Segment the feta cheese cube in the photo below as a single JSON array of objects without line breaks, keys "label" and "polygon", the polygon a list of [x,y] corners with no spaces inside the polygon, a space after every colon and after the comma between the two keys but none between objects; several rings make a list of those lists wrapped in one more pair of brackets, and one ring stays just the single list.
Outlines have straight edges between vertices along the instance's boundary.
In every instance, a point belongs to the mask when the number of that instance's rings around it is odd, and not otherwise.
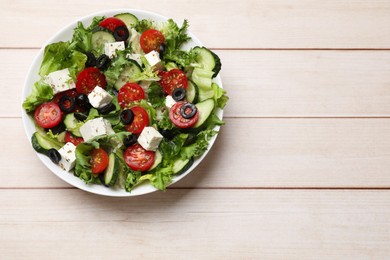
[{"label": "feta cheese cube", "polygon": [[59,165],[62,169],[66,171],[70,171],[75,166],[76,158],[75,151],[76,147],[73,143],[69,142],[67,142],[63,147],[58,150],[58,151],[61,156],[61,160],[59,161]]},{"label": "feta cheese cube", "polygon": [[56,71],[50,73],[44,77],[44,82],[49,85],[53,90],[53,94],[56,94],[70,89],[74,89],[76,87],[74,82],[72,78],[70,77],[70,73],[68,68]]},{"label": "feta cheese cube", "polygon": [[138,138],[138,143],[146,150],[152,151],[156,151],[159,145],[163,138],[163,137],[155,128],[151,127],[145,127]]},{"label": "feta cheese cube", "polygon": [[105,53],[110,59],[116,57],[116,51],[119,50],[124,50],[125,48],[124,40],[119,42],[113,42],[105,43],[104,50]]},{"label": "feta cheese cube", "polygon": [[159,57],[159,53],[156,51],[154,50],[150,52],[149,53],[144,55],[144,56],[148,62],[151,67],[153,67],[153,66],[157,69],[162,69],[162,65],[161,61]]},{"label": "feta cheese cube", "polygon": [[133,53],[135,54],[128,54],[127,53],[126,58],[134,60],[141,66],[142,66],[141,54]]},{"label": "feta cheese cube", "polygon": [[169,96],[166,96],[165,103],[165,105],[169,110],[176,102],[171,95],[167,95]]},{"label": "feta cheese cube", "polygon": [[102,88],[98,86],[97,85],[89,95],[88,93],[88,98],[91,105],[95,108],[100,108],[104,106],[110,104],[113,99],[113,97],[106,91]]},{"label": "feta cheese cube", "polygon": [[86,142],[96,137],[104,135],[114,134],[114,132],[109,121],[104,119],[101,117],[87,121],[84,125],[83,124],[80,128],[80,132],[83,138]]}]

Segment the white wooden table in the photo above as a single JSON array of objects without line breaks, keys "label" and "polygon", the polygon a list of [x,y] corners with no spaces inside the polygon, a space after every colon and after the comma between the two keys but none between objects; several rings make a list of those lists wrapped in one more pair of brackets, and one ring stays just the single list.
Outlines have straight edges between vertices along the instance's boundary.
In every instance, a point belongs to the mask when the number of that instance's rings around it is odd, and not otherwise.
[{"label": "white wooden table", "polygon": [[[186,1],[83,1],[16,1],[0,0],[0,64],[0,133],[2,146],[0,156],[0,259],[74,259],[141,259],[145,258],[168,259],[176,258],[203,259],[390,259],[390,1],[335,0],[321,1],[306,0],[238,1],[197,0],[190,3]],[[223,64],[221,77],[231,99],[225,111],[225,124],[210,154],[195,171],[166,191],[133,198],[112,198],[95,195],[76,189],[60,180],[41,163],[30,146],[24,132],[21,117],[21,94],[25,75],[39,49],[50,36],[69,23],[92,12],[115,8],[133,8],[153,11],[178,20],[189,19],[192,32],[221,57]]]}]

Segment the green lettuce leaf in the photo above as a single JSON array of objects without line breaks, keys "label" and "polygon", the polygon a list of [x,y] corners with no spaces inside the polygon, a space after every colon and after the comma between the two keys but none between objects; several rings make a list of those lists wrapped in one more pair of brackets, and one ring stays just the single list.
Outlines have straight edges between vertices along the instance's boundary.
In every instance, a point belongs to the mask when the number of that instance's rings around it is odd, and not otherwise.
[{"label": "green lettuce leaf", "polygon": [[141,19],[143,20],[138,20],[136,24],[133,27],[137,32],[142,33],[147,30],[155,28],[155,26],[152,20],[146,19]]},{"label": "green lettuce leaf", "polygon": [[52,88],[41,80],[39,81],[38,81],[33,85],[31,94],[25,99],[22,106],[27,112],[31,112],[35,110],[37,106],[44,102],[49,101],[53,98],[53,92]]},{"label": "green lettuce leaf", "polygon": [[92,22],[90,26],[86,28],[84,26],[82,22],[78,22],[76,28],[75,26],[74,31],[71,43],[70,48],[83,52],[88,52],[92,51],[92,42],[91,44],[92,30],[106,17],[102,17],[98,16],[94,17]]},{"label": "green lettuce leaf", "polygon": [[158,83],[154,82],[149,86],[149,87],[147,91],[147,98],[154,108],[163,107],[165,106],[165,97],[161,87]]},{"label": "green lettuce leaf", "polygon": [[163,24],[161,30],[163,34],[165,39],[166,49],[164,53],[163,59],[167,64],[170,60],[177,64],[183,68],[199,66],[196,61],[197,54],[192,49],[188,52],[180,49],[184,43],[191,39],[187,33],[187,31],[189,24],[186,19],[180,28],[172,19],[170,19]]},{"label": "green lettuce leaf", "polygon": [[75,155],[76,153],[76,162],[74,174],[76,176],[83,180],[86,183],[90,183],[101,184],[101,182],[97,175],[92,174],[90,162],[91,157],[90,156],[91,151],[95,148],[99,148],[94,144],[88,143],[80,143],[76,148]]},{"label": "green lettuce leaf", "polygon": [[211,86],[214,92],[214,96],[213,97],[215,102],[217,106],[218,107],[222,109],[225,107],[229,99],[228,95],[227,97],[227,92],[216,84],[217,83],[212,83],[212,85]]},{"label": "green lettuce leaf", "polygon": [[43,60],[38,74],[42,77],[52,72],[63,69],[69,68],[70,73],[71,77],[75,80],[77,75],[80,71],[84,69],[87,56],[80,52],[76,50],[70,49],[70,42],[56,42],[58,43],[53,43],[46,46],[44,52]]},{"label": "green lettuce leaf", "polygon": [[180,155],[183,160],[186,159],[193,157],[198,157],[202,155],[207,149],[210,140],[216,133],[217,135],[217,131],[209,129],[202,131],[198,133],[196,137],[196,141],[192,144],[188,146],[182,148]]},{"label": "green lettuce leaf", "polygon": [[160,149],[163,155],[163,162],[164,166],[169,165],[173,160],[176,157],[180,154],[182,148],[188,137],[188,134],[181,133],[181,134],[176,135],[172,140],[168,140],[164,138],[160,144]]}]

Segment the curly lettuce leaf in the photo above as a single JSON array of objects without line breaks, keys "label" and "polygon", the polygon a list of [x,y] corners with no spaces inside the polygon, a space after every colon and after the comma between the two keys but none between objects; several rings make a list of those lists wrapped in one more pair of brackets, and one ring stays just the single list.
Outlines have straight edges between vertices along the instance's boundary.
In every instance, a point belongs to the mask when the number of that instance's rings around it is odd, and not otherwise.
[{"label": "curly lettuce leaf", "polygon": [[196,61],[197,53],[192,50],[186,51],[181,50],[182,45],[192,38],[188,35],[187,31],[189,24],[186,19],[180,28],[172,19],[168,19],[162,26],[161,31],[164,36],[166,45],[166,49],[164,53],[163,60],[167,63],[171,61],[175,63],[183,68],[199,66]]},{"label": "curly lettuce leaf", "polygon": [[155,27],[155,26],[152,20],[148,19],[141,19],[143,20],[138,20],[136,24],[133,27],[137,32],[142,33],[147,30],[150,29],[154,29]]},{"label": "curly lettuce leaf", "polygon": [[82,22],[78,22],[76,28],[75,26],[74,31],[70,47],[76,50],[84,52],[88,52],[92,51],[92,44],[91,40],[92,34],[92,30],[106,17],[96,16],[98,17],[94,17],[92,22],[89,27],[85,28]]},{"label": "curly lettuce leaf", "polygon": [[35,110],[37,106],[41,104],[42,103],[49,101],[53,98],[53,92],[52,88],[41,80],[39,81],[38,81],[33,85],[31,94],[25,99],[22,106],[27,112],[31,112]]},{"label": "curly lettuce leaf", "polygon": [[180,153],[182,148],[186,141],[188,137],[188,134],[181,133],[181,134],[176,135],[172,140],[163,139],[159,146],[161,151],[163,155],[163,161],[165,166],[170,164],[176,156],[177,157]]}]

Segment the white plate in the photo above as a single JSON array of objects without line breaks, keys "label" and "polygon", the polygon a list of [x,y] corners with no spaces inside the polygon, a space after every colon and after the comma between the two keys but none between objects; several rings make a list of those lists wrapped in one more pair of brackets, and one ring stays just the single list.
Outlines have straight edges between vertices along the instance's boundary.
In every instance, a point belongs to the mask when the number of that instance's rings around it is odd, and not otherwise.
[{"label": "white plate", "polygon": [[[66,172],[52,162],[47,156],[37,153],[39,158],[53,173],[66,182],[78,188],[92,193],[109,196],[125,197],[130,196],[135,196],[150,193],[158,190],[149,183],[144,183],[136,187],[131,193],[127,192],[123,189],[116,189],[108,188],[102,185],[86,184],[72,173]],[[168,19],[165,17],[151,12],[129,9],[118,9],[114,10],[103,11],[86,16],[70,24],[61,30],[45,43],[45,46],[51,43],[62,41],[72,40],[73,30],[77,25],[77,21],[81,21],[85,26],[89,26],[94,16],[104,16],[109,17],[116,14],[128,12],[134,14],[140,19],[150,19],[157,22],[162,22]],[[39,78],[38,72],[43,58],[44,47],[42,47],[33,61],[26,78],[22,96],[22,103],[31,92],[31,89],[33,85]],[[26,112],[22,108],[22,118],[26,134],[31,144],[31,136],[36,130],[32,118],[28,116]],[[191,167],[181,175],[174,178],[172,184],[180,180],[192,171],[203,159],[205,157],[215,141],[217,134],[210,141],[208,149],[200,158],[196,159]],[[191,33],[188,35],[193,39],[184,46],[184,50],[194,46],[202,46],[203,44]],[[219,75],[213,80],[222,88],[222,83]],[[223,111],[219,110],[217,114],[222,120]],[[219,126],[214,129],[219,131]]]}]

